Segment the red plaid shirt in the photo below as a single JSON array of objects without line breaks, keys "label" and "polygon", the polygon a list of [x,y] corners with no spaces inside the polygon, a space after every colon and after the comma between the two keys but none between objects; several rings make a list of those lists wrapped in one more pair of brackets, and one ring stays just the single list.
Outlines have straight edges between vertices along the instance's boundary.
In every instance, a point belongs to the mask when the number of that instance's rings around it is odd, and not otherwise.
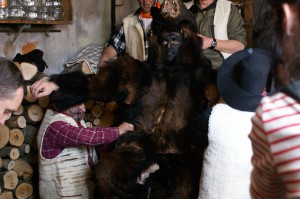
[{"label": "red plaid shirt", "polygon": [[107,144],[119,138],[119,132],[117,127],[99,128],[101,127],[93,128],[87,128],[82,126],[76,127],[62,121],[57,121],[50,124],[47,129],[44,135],[43,143],[42,148],[42,154],[44,158],[50,159],[55,157],[61,153],[65,147],[87,146],[95,146],[103,144]]}]

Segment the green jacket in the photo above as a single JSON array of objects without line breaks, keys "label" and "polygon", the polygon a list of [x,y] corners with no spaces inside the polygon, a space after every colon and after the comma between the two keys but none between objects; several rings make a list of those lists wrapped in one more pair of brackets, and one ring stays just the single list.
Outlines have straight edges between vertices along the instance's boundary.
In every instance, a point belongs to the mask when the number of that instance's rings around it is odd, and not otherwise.
[{"label": "green jacket", "polygon": [[[236,40],[246,45],[246,32],[244,28],[244,21],[236,6],[231,3],[230,12],[228,18],[227,25],[227,33],[225,32],[223,33],[225,37],[226,37],[230,40]],[[227,0],[217,0],[215,5],[215,3],[214,3],[206,9],[203,10],[198,12],[196,19],[198,25],[199,33],[207,37],[213,38],[212,27],[214,23],[214,19],[216,8],[216,4],[221,3],[226,3]],[[218,69],[223,61],[224,57],[219,51],[211,49],[205,49],[204,51],[204,55],[211,61],[214,69]],[[214,35],[216,35],[216,39],[220,39],[224,40],[224,38],[218,38],[217,34]],[[217,26],[218,22],[219,21],[215,21],[215,26]],[[227,18],[225,17],[224,17],[226,21]],[[224,22],[219,22],[222,23]]]}]

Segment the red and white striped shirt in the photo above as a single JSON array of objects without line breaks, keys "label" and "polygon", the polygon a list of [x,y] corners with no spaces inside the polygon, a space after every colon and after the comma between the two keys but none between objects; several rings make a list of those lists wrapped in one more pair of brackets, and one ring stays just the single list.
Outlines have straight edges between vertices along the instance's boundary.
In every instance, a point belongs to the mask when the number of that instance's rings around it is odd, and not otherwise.
[{"label": "red and white striped shirt", "polygon": [[251,197],[257,199],[267,198],[274,199],[300,197],[300,103],[297,102],[292,98],[283,93],[279,93],[273,96],[263,98],[261,103],[252,119],[253,127],[249,136],[252,142],[253,153],[252,162],[254,168],[253,169],[251,177]]}]

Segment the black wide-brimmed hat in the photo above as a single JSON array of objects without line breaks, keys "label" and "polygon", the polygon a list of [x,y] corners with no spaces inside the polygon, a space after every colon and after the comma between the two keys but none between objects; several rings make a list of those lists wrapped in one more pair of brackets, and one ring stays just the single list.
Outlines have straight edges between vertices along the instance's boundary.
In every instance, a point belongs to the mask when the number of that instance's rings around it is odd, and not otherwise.
[{"label": "black wide-brimmed hat", "polygon": [[225,102],[227,104],[233,108],[238,110],[245,111],[254,112],[258,106],[261,100],[264,96],[273,94],[275,90],[273,86],[268,94],[266,91],[266,87],[269,73],[272,62],[271,53],[265,50],[261,49],[257,49],[249,48],[235,53],[229,57],[224,61],[219,69],[217,79],[219,91]]}]

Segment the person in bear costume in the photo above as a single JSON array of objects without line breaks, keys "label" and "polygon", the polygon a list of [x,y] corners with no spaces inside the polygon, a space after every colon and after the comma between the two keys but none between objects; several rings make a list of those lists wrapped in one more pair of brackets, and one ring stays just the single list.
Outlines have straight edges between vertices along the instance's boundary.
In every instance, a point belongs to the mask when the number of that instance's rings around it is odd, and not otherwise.
[{"label": "person in bear costume", "polygon": [[[149,56],[147,61],[142,62],[126,55],[110,61],[94,77],[88,78],[88,87],[87,91],[89,98],[105,101],[109,101],[119,93],[128,92],[127,96],[123,103],[123,113],[120,122],[126,121],[134,125],[135,131],[125,136],[121,136],[112,151],[101,155],[99,162],[95,169],[95,173],[97,180],[97,190],[99,194],[95,197],[106,198],[157,198],[190,199],[197,198],[198,194],[203,152],[207,146],[207,139],[199,137],[197,130],[189,123],[206,108],[205,87],[209,78],[216,76],[211,68],[211,64],[204,56],[202,52],[202,39],[196,36],[197,28],[193,15],[189,12],[181,1],[171,0],[165,0],[160,9],[152,7],[151,12],[153,19],[151,27],[152,31],[149,37]],[[39,97],[50,92],[46,85],[55,85],[56,90],[65,89],[57,82],[41,81],[35,83],[32,88],[34,96]],[[74,81],[79,78],[73,77]]]}]

